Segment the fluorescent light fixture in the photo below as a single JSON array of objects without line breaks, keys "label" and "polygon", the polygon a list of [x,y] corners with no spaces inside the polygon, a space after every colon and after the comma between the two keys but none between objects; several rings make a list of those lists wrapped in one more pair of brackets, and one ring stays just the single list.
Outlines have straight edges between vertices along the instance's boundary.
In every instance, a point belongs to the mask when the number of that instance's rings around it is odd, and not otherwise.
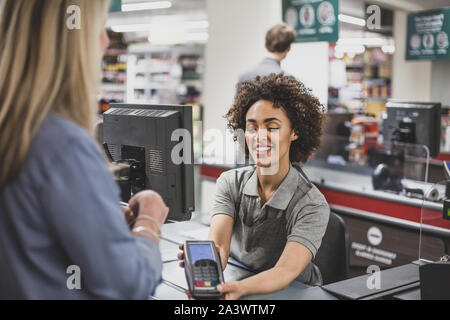
[{"label": "fluorescent light fixture", "polygon": [[149,42],[154,45],[166,45],[183,44],[189,42],[199,42],[203,43],[207,41],[209,37],[208,33],[206,32],[190,33],[186,33],[185,30],[158,30],[160,31],[151,32],[148,38]]},{"label": "fluorescent light fixture", "polygon": [[382,46],[386,41],[382,38],[373,37],[371,38],[343,38],[338,40],[338,44],[341,45],[355,45],[376,46]]},{"label": "fluorescent light fixture", "polygon": [[133,11],[150,10],[163,9],[167,9],[172,7],[172,3],[169,1],[155,1],[151,2],[147,2],[131,3],[123,4],[122,7],[122,11],[126,12]]},{"label": "fluorescent light fixture", "polygon": [[366,25],[366,21],[363,19],[347,15],[343,14],[339,14],[338,17],[339,21],[343,22],[360,26],[364,27]]},{"label": "fluorescent light fixture", "polygon": [[391,54],[395,53],[395,45],[383,45],[382,48],[382,50],[384,53]]},{"label": "fluorescent light fixture", "polygon": [[364,38],[363,43],[364,45],[369,46],[379,46],[383,45],[385,41],[381,38]]},{"label": "fluorescent light fixture", "polygon": [[197,41],[204,42],[208,40],[209,36],[210,35],[206,32],[201,32],[199,33],[187,33],[185,37],[185,40],[188,41]]},{"label": "fluorescent light fixture", "polygon": [[185,43],[185,34],[183,30],[175,31],[177,30],[157,30],[159,31],[150,32],[150,34],[148,38],[149,42],[154,45],[173,45]]},{"label": "fluorescent light fixture", "polygon": [[335,48],[335,53],[338,53],[339,55],[342,53],[351,53],[360,54],[365,52],[365,47],[362,45],[342,45],[338,44]]},{"label": "fluorescent light fixture", "polygon": [[344,56],[344,52],[340,51],[335,51],[335,57],[338,59],[342,59]]},{"label": "fluorescent light fixture", "polygon": [[182,23],[173,23],[167,22],[163,23],[141,24],[116,25],[111,26],[112,31],[117,32],[138,32],[149,31],[157,29],[172,29],[170,30],[179,29],[207,29],[209,25],[208,21],[204,20],[198,21],[189,21]]},{"label": "fluorescent light fixture", "polygon": [[185,27],[189,29],[207,29],[209,26],[209,22],[206,20],[202,20],[200,21],[193,21],[185,22]]},{"label": "fluorescent light fixture", "polygon": [[111,27],[112,31],[117,32],[132,32],[151,31],[149,30],[153,27],[152,26],[151,24],[130,24],[128,25],[115,25]]}]

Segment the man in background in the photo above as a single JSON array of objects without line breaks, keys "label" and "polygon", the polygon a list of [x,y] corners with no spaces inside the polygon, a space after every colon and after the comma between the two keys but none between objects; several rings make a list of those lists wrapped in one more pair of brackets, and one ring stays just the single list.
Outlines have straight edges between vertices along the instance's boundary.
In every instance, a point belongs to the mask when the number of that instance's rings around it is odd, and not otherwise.
[{"label": "man in background", "polygon": [[264,77],[273,73],[278,74],[282,72],[281,65],[281,61],[285,59],[291,48],[291,44],[296,40],[296,32],[292,27],[284,23],[273,26],[267,33],[266,36],[266,48],[268,51],[269,55],[253,68],[240,76],[239,82],[250,80],[254,80],[258,76]]}]

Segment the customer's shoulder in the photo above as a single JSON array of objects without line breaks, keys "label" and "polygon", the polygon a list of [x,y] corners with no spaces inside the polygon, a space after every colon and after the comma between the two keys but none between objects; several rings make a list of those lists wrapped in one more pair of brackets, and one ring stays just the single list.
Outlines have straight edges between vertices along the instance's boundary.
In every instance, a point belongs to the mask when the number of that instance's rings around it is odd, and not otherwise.
[{"label": "customer's shoulder", "polygon": [[71,120],[57,114],[51,113],[44,120],[42,124],[40,132],[44,134],[50,134],[52,135],[56,133],[58,134],[60,138],[69,139],[90,139],[90,135],[87,130],[77,124]]},{"label": "customer's shoulder", "polygon": [[86,150],[97,148],[93,137],[83,128],[72,121],[55,114],[49,114],[42,123],[34,138],[30,147],[30,155],[39,157],[39,156],[44,155],[47,159],[52,157],[56,154],[60,154],[70,152],[75,149],[81,147]]},{"label": "customer's shoulder", "polygon": [[47,143],[51,142],[57,145],[62,145],[68,142],[73,142],[86,143],[91,144],[93,139],[87,130],[78,125],[74,122],[61,116],[54,114],[49,114],[44,120],[41,126],[36,135],[35,140],[36,143]]},{"label": "customer's shoulder", "polygon": [[59,168],[63,168],[72,167],[76,173],[75,166],[79,168],[94,163],[98,163],[103,159],[98,147],[88,131],[77,125],[75,123],[60,116],[50,114],[44,120],[33,138],[29,148],[26,160],[23,166],[19,177],[19,181],[26,181],[27,184],[32,184],[41,186],[53,176],[57,175]]}]

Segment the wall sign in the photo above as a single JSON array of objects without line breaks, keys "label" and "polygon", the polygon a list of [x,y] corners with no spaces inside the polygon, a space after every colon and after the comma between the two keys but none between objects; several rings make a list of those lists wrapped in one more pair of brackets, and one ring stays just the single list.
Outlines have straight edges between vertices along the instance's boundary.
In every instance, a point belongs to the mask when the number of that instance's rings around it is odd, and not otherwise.
[{"label": "wall sign", "polygon": [[313,42],[320,41],[337,42],[339,35],[339,23],[338,19],[339,7],[339,0],[282,0],[283,10],[283,20],[297,30],[297,37],[296,42]]},{"label": "wall sign", "polygon": [[[350,216],[343,214],[341,216],[345,221],[350,243],[350,266],[352,276],[366,274],[367,267],[374,265],[382,269],[399,266],[410,263],[418,259],[419,253],[420,235],[418,230],[411,230],[391,225],[371,221],[364,217]],[[426,235],[422,234],[422,258],[427,260],[436,261],[445,254],[448,244],[442,239],[436,236]]]},{"label": "wall sign", "polygon": [[371,227],[368,231],[367,236],[369,243],[374,246],[377,246],[381,244],[383,238],[381,230],[377,227]]},{"label": "wall sign", "polygon": [[406,49],[407,47],[406,60],[443,60],[450,59],[449,41],[450,29],[450,8],[442,8],[444,9],[439,9],[409,14],[408,17],[407,40]]},{"label": "wall sign", "polygon": [[112,0],[111,3],[110,12],[121,12],[122,10],[122,0]]}]

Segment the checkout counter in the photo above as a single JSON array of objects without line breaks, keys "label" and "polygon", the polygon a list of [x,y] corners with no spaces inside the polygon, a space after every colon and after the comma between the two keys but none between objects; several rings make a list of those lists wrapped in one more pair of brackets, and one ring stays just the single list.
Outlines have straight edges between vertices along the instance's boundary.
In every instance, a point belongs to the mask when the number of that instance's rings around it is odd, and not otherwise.
[{"label": "checkout counter", "polygon": [[[450,221],[442,219],[442,202],[429,201],[400,194],[376,190],[372,187],[371,176],[366,173],[351,173],[328,166],[320,165],[313,161],[302,168],[310,179],[324,195],[330,206],[331,210],[343,218],[346,223],[350,246],[350,277],[359,276],[365,274],[368,266],[376,264],[383,269],[401,266],[419,259],[419,245],[423,248],[420,258],[432,261],[437,261],[448,252],[448,248],[450,244]],[[224,172],[234,167],[229,166],[203,163],[199,169],[202,180],[202,211],[206,213],[214,198],[215,186],[216,179]],[[436,186],[441,197],[444,192],[442,186]]]},{"label": "checkout counter", "polygon": [[[244,296],[240,300],[337,300],[341,299],[352,300],[392,299],[401,300],[420,300],[420,285],[419,266],[423,265],[423,261],[414,261],[401,266],[380,272],[379,276],[382,280],[379,287],[370,288],[366,285],[374,274],[368,274],[319,287],[313,287],[294,281],[285,289],[271,294]],[[201,240],[207,238],[209,227],[198,222],[191,221],[166,224],[162,230],[162,238],[160,245],[163,263],[162,282],[150,300],[189,300],[185,292],[188,288],[184,272],[177,259],[180,244],[187,240]],[[234,259],[230,258],[228,265],[224,272],[225,282],[237,281],[253,275],[247,268]]]},{"label": "checkout counter", "polygon": [[[190,221],[167,224],[163,226],[162,233],[162,238],[160,245],[163,263],[163,270],[162,275],[163,281],[154,294],[150,299],[159,300],[189,300],[185,292],[188,288],[184,271],[179,265],[177,258],[179,251],[178,245],[187,240],[202,240],[206,239],[208,235],[209,227],[198,222]],[[296,281],[294,281],[289,287],[284,290],[272,294],[264,295],[256,295],[243,297],[242,300],[336,300],[337,298],[320,287],[312,287]],[[224,272],[225,281],[229,282],[244,279],[254,274],[248,270],[238,262],[230,257],[229,263]]]},{"label": "checkout counter", "polygon": [[[419,267],[426,261],[437,261],[448,253],[450,242],[450,221],[442,218],[442,202],[421,199],[404,194],[399,194],[373,189],[371,176],[364,172],[354,173],[338,170],[332,166],[322,165],[316,161],[312,161],[303,168],[310,179],[325,196],[332,210],[344,219],[349,237],[349,279],[341,282],[313,288],[300,283],[294,283],[286,290],[262,297],[244,297],[244,299],[298,300],[333,299],[382,299],[421,300]],[[203,163],[199,169],[202,180],[202,205],[209,204],[213,202],[216,179],[224,172],[233,168],[232,166]],[[367,273],[368,267],[374,265],[379,266],[384,280],[380,289],[370,290],[366,284],[371,275]],[[225,273],[225,281],[236,280],[249,275],[244,269],[231,262]],[[169,237],[176,242],[184,239],[175,237],[181,233],[171,231],[181,227],[165,226],[172,233]],[[440,199],[445,192],[443,186],[427,184],[436,187]],[[177,279],[178,285],[184,288],[183,279]],[[188,228],[196,229],[195,224],[191,223]],[[206,233],[197,239],[206,238]],[[190,233],[183,232],[186,237]]]}]

